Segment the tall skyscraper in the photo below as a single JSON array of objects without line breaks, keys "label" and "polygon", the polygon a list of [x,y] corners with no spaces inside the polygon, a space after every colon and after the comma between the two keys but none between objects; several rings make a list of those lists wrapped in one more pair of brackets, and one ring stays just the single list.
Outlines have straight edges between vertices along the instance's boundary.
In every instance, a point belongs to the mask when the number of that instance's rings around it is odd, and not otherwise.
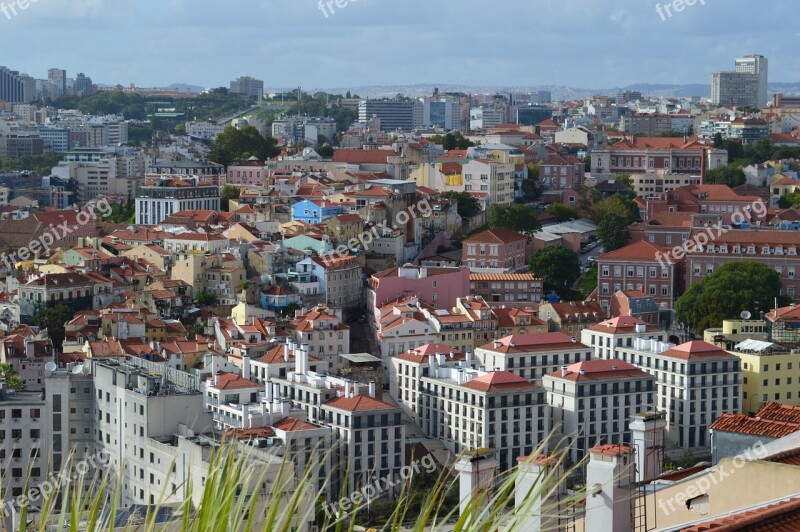
[{"label": "tall skyscraper", "polygon": [[766,107],[768,100],[768,59],[760,55],[749,55],[735,59],[735,73],[753,74],[758,76],[758,106],[762,108]]},{"label": "tall skyscraper", "polygon": [[67,82],[67,71],[62,69],[52,68],[48,70],[48,80],[53,83],[56,89],[56,92],[60,98],[60,96],[64,96],[66,94]]},{"label": "tall skyscraper", "polygon": [[733,107],[742,107],[746,106],[764,108],[768,102],[768,61],[766,57],[758,55],[750,55],[735,59],[734,71],[722,72],[717,72],[712,75],[712,101],[717,105]]},{"label": "tall skyscraper", "polygon": [[15,103],[27,103],[35,99],[35,80],[24,74],[11,70],[4,66],[0,66],[0,101]]},{"label": "tall skyscraper", "polygon": [[81,96],[92,96],[94,93],[94,88],[92,80],[90,77],[86,76],[82,73],[79,73],[75,79],[74,88],[74,94]]},{"label": "tall skyscraper", "polygon": [[230,86],[229,93],[233,95],[238,95],[245,96],[249,98],[262,98],[264,90],[264,82],[248,76],[242,76],[230,82]]}]

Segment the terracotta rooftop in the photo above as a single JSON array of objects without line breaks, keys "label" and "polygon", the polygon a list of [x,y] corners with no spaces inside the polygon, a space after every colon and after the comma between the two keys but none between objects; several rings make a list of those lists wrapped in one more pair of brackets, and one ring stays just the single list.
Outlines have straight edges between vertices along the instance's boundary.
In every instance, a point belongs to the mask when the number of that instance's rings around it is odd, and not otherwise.
[{"label": "terracotta rooftop", "polygon": [[633,449],[627,446],[616,444],[608,444],[590,448],[589,451],[591,453],[602,454],[610,456],[621,456],[633,453]]},{"label": "terracotta rooftop", "polygon": [[521,234],[506,228],[500,227],[487,230],[464,240],[464,244],[475,243],[479,243],[494,244],[492,243],[506,244],[522,240],[527,240],[527,237]]},{"label": "terracotta rooftop", "polygon": [[744,414],[723,414],[709,426],[710,430],[735,433],[756,436],[763,436],[778,439],[794,433],[800,430],[800,424],[796,423],[774,421],[755,417],[751,417]]},{"label": "terracotta rooftop", "polygon": [[657,258],[667,253],[669,248],[656,245],[646,241],[638,241],[621,248],[604,254],[598,257],[598,261],[622,261],[657,262]]},{"label": "terracotta rooftop", "polygon": [[476,378],[463,384],[463,387],[483,392],[500,392],[530,390],[537,388],[530,381],[512,373],[503,371],[497,371]]},{"label": "terracotta rooftop", "polygon": [[291,417],[287,417],[272,425],[274,428],[288,432],[307,430],[316,430],[322,427]]},{"label": "terracotta rooftop", "polygon": [[248,379],[245,379],[236,374],[223,372],[219,372],[219,382],[215,386],[212,379],[212,383],[210,386],[219,390],[245,389],[250,388],[260,388],[259,384]]},{"label": "terracotta rooftop", "polygon": [[361,394],[351,398],[341,397],[337,398],[325,403],[325,406],[353,412],[395,409],[396,407],[367,395]]},{"label": "terracotta rooftop", "polygon": [[[497,352],[506,353],[522,353],[534,351],[560,350],[571,349],[586,349],[587,347],[582,344],[572,341],[572,337],[560,332],[553,332],[549,333],[535,333],[511,335],[500,339],[482,346],[481,349]],[[495,347],[495,342],[500,343],[499,347]]]},{"label": "terracotta rooftop", "polygon": [[685,360],[691,360],[703,358],[737,358],[719,347],[703,341],[696,340],[688,342],[672,348],[662,353],[662,356],[675,358]]},{"label": "terracotta rooftop", "polygon": [[684,528],[684,532],[731,532],[736,531],[761,532],[796,531],[800,530],[800,497],[768,505],[719,518],[690,527]]},{"label": "terracotta rooftop", "polygon": [[591,359],[593,360],[583,361],[567,366],[566,371],[566,376],[561,369],[551,373],[550,376],[575,382],[582,381],[596,381],[631,378],[646,378],[650,375],[634,365],[618,359]]}]

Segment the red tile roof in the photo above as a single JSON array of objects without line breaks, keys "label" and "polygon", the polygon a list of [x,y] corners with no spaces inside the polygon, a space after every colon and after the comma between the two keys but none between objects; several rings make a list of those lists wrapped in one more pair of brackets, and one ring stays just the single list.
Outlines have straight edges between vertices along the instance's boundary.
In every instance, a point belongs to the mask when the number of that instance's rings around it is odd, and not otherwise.
[{"label": "red tile roof", "polygon": [[395,409],[396,407],[367,395],[362,394],[349,398],[343,397],[337,398],[325,403],[325,406],[353,412]]},{"label": "red tile roof", "polygon": [[567,366],[566,371],[566,376],[561,369],[551,373],[550,376],[575,382],[580,381],[594,381],[635,378],[646,378],[650,375],[636,366],[618,359],[592,359],[594,360],[583,361]]},{"label": "red tile roof", "polygon": [[744,414],[723,414],[708,427],[712,430],[757,436],[768,437],[778,439],[794,433],[800,430],[800,424],[796,423],[781,422],[763,419],[756,417],[751,417]]},{"label": "red tile roof", "polygon": [[627,446],[616,444],[608,444],[594,447],[589,449],[590,453],[602,454],[610,456],[621,456],[633,453],[633,449]]},{"label": "red tile roof", "polygon": [[662,356],[670,357],[685,360],[691,360],[703,358],[737,358],[717,346],[703,341],[696,340],[682,344],[662,353]]},{"label": "red tile roof", "polygon": [[650,262],[657,262],[657,257],[662,256],[668,252],[670,248],[655,245],[646,241],[638,241],[621,248],[604,254],[598,257],[598,261],[627,261]]},{"label": "red tile roof", "polygon": [[512,373],[503,371],[489,373],[463,384],[463,387],[483,392],[488,392],[492,393],[501,392],[528,390],[536,388],[530,381]]},{"label": "red tile roof", "polygon": [[554,332],[550,333],[535,333],[511,335],[495,341],[501,345],[495,349],[495,343],[491,342],[479,348],[493,352],[506,353],[522,353],[534,351],[560,350],[573,349],[586,349],[587,347],[579,343],[573,342],[571,337],[561,332]]},{"label": "red tile roof", "polygon": [[274,428],[288,432],[308,430],[316,430],[322,427],[291,417],[287,417],[272,425]]},{"label": "red tile roof", "polygon": [[332,160],[335,163],[358,164],[386,164],[389,156],[395,156],[399,154],[391,150],[385,150],[381,149],[377,150],[349,149],[339,149],[334,152]]},{"label": "red tile roof", "polygon": [[591,327],[590,330],[598,332],[616,334],[635,333],[636,327],[637,325],[641,324],[646,326],[646,332],[657,332],[662,330],[655,326],[646,323],[632,316],[620,316],[602,322]]},{"label": "red tile roof", "polygon": [[683,529],[686,532],[732,532],[736,531],[761,532],[796,531],[800,530],[800,497],[789,500],[725,516]]},{"label": "red tile roof", "polygon": [[755,416],[765,419],[776,421],[790,422],[800,424],[800,406],[785,405],[777,402],[768,402],[758,412]]},{"label": "red tile roof", "polygon": [[479,233],[465,240],[464,243],[495,243],[506,244],[523,240],[527,240],[527,237],[521,234],[506,228],[499,227]]},{"label": "red tile roof", "polygon": [[259,384],[248,379],[245,379],[236,374],[223,372],[219,372],[219,382],[215,386],[211,380],[211,386],[219,390],[245,389],[250,388],[260,388]]}]

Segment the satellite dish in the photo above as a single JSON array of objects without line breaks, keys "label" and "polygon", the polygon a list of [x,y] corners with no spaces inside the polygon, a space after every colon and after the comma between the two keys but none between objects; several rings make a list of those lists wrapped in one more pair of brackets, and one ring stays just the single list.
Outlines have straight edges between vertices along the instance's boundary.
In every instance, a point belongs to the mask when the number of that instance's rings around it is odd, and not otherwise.
[{"label": "satellite dish", "polygon": [[57,365],[53,362],[48,362],[45,366],[45,373],[46,377],[50,377],[55,370],[57,369]]},{"label": "satellite dish", "polygon": [[743,320],[749,320],[752,316],[751,312],[746,310],[740,314],[740,315]]},{"label": "satellite dish", "polygon": [[77,375],[81,374],[83,373],[84,365],[82,364],[77,364],[72,370],[72,374]]}]

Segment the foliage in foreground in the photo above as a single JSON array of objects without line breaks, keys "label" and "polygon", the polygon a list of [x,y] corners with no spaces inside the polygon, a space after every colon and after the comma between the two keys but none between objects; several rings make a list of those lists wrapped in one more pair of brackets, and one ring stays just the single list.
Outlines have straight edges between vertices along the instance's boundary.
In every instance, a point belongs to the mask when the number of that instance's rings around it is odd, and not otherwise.
[{"label": "foliage in foreground", "polygon": [[[340,532],[368,522],[366,501],[354,506],[347,514],[327,515],[313,504],[315,492],[311,487],[311,465],[296,480],[285,458],[276,479],[271,483],[253,467],[242,448],[227,442],[212,455],[209,472],[196,507],[190,500],[170,505],[177,519],[164,528],[164,523],[156,523],[156,515],[167,506],[162,502],[175,493],[165,489],[158,504],[148,507],[146,515],[139,515],[117,529],[135,531],[173,530],[188,531],[286,531],[302,529],[302,524],[314,521],[321,531]],[[564,470],[566,452],[551,455],[550,459],[555,466],[540,473],[521,506],[515,511],[515,488],[519,475],[529,471],[533,462],[545,453],[541,446],[514,470],[498,477],[493,490],[477,492],[460,513],[452,495],[458,492],[458,482],[449,471],[442,471],[438,478],[409,479],[403,484],[395,501],[371,503],[387,507],[390,516],[376,526],[383,530],[407,529],[422,532],[446,529],[457,531],[526,531],[526,518],[535,514],[550,518],[563,517],[558,507],[537,507],[537,500],[545,500],[562,487],[574,469]],[[30,524],[19,526],[18,530],[44,530],[51,527],[58,530],[111,530],[122,511],[118,504],[123,480],[109,472],[91,479],[82,474],[73,475],[77,461],[69,459],[60,495],[65,502],[62,509],[57,508],[59,493],[48,493],[34,513],[26,504],[20,508],[21,522]],[[560,509],[582,501],[583,494],[562,496]],[[192,479],[174,489],[192,491]],[[0,530],[7,531],[3,514],[5,507],[0,509]],[[261,493],[262,487],[272,484],[271,493]],[[350,490],[345,486],[341,492],[347,494]],[[26,492],[33,486],[27,481]]]}]

